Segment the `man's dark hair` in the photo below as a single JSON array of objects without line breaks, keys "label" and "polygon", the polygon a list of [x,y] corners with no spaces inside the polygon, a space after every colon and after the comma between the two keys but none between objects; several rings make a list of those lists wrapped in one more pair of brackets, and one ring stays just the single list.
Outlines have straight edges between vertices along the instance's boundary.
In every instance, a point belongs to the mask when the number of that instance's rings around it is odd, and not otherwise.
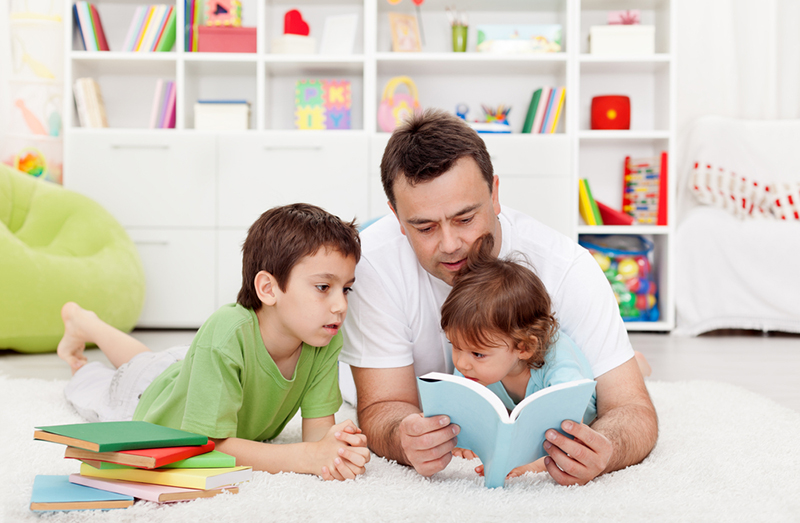
[{"label": "man's dark hair", "polygon": [[394,183],[401,174],[411,186],[434,179],[450,170],[458,160],[464,157],[471,157],[477,164],[488,186],[491,194],[494,175],[490,157],[483,140],[465,121],[442,110],[429,109],[419,114],[415,114],[403,123],[394,131],[387,144],[381,163],[381,179],[385,193],[392,207],[396,209],[396,202],[394,192]]},{"label": "man's dark hair", "polygon": [[292,268],[305,256],[313,256],[322,247],[337,251],[346,257],[353,256],[358,263],[361,253],[360,239],[355,221],[348,223],[316,206],[302,203],[297,203],[268,210],[251,226],[243,246],[242,286],[237,297],[237,303],[257,311],[263,306],[255,290],[255,276],[261,271],[266,271],[276,278],[279,289],[285,292]]}]

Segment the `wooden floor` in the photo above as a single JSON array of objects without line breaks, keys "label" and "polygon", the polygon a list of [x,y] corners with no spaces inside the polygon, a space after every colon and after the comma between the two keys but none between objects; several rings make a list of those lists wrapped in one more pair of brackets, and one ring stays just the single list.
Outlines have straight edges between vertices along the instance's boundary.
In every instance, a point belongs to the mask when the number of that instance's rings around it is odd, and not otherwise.
[{"label": "wooden floor", "polygon": [[[784,334],[763,335],[746,331],[720,332],[693,338],[680,337],[664,334],[631,333],[633,347],[645,354],[653,369],[652,380],[674,381],[695,380],[710,380],[731,383],[768,397],[780,404],[800,412],[800,336]],[[68,368],[55,354],[24,355],[0,350],[0,374],[16,377],[33,377],[47,379],[68,379],[70,375]],[[196,331],[188,330],[178,331],[140,330],[132,334],[153,350],[161,350],[177,345],[190,343]],[[98,349],[91,349],[86,352],[90,361],[107,361]]]}]

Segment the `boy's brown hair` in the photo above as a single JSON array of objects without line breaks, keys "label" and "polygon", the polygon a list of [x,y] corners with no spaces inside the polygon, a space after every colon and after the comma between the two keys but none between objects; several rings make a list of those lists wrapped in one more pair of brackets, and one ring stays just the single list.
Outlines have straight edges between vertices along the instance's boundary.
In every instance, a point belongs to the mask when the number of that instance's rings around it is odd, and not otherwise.
[{"label": "boy's brown hair", "polygon": [[464,157],[471,157],[477,164],[491,192],[494,172],[490,157],[484,142],[477,132],[467,125],[465,121],[442,110],[429,109],[420,114],[414,114],[394,131],[387,144],[381,163],[381,180],[386,195],[393,208],[397,210],[394,192],[394,183],[401,174],[410,186],[434,179],[450,170],[458,160]]},{"label": "boy's brown hair", "polygon": [[361,253],[361,247],[357,227],[354,221],[348,223],[316,206],[303,203],[298,203],[290,205],[275,207],[263,213],[250,228],[243,246],[242,286],[237,297],[237,303],[257,311],[263,304],[256,293],[254,281],[257,274],[263,270],[274,276],[281,291],[285,291],[292,269],[304,256],[313,256],[321,247],[337,251],[346,257],[353,256],[358,263]]},{"label": "boy's brown hair", "polygon": [[558,329],[557,321],[551,311],[551,301],[544,285],[532,270],[514,261],[496,258],[491,254],[494,241],[492,235],[488,234],[479,238],[470,249],[466,264],[456,277],[452,290],[442,306],[441,327],[449,336],[455,335],[458,340],[474,347],[496,344],[496,335],[509,336],[513,341],[513,349],[528,348],[534,355],[526,361],[530,368],[541,368],[544,363],[546,352]]}]

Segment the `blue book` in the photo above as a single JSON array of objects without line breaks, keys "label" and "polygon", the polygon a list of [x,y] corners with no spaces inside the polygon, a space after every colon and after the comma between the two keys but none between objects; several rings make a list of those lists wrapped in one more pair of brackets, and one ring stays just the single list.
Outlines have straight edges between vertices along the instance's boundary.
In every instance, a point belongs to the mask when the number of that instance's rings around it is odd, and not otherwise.
[{"label": "blue book", "polygon": [[106,491],[71,483],[68,475],[36,475],[32,491],[30,507],[31,511],[48,511],[102,509],[127,508],[133,504],[134,498],[130,496]]},{"label": "blue book", "polygon": [[463,377],[433,372],[417,378],[421,405],[425,416],[446,415],[461,428],[458,438],[457,447],[471,450],[479,457],[484,466],[485,486],[489,488],[503,487],[508,472],[519,466],[531,463],[546,455],[543,446],[546,431],[551,428],[563,433],[559,428],[564,420],[581,421],[595,388],[595,381],[588,379],[578,380],[545,388],[523,399],[509,414],[501,399],[486,387]]},{"label": "blue book", "polygon": [[74,17],[75,25],[78,29],[78,32],[82,42],[84,49],[88,51],[88,48],[86,44],[86,39],[83,33],[84,30],[80,22],[78,11],[78,7],[77,4],[73,4],[72,8]]}]

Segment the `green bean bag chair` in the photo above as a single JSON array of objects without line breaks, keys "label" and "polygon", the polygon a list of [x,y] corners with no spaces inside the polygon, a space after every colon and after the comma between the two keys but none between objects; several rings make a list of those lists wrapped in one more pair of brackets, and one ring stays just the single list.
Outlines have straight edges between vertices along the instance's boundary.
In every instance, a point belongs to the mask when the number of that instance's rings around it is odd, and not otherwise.
[{"label": "green bean bag chair", "polygon": [[145,281],[141,261],[133,243],[119,223],[99,204],[84,196],[48,182],[39,180],[0,163],[0,349],[12,349],[22,352],[54,352],[64,332],[60,311],[65,302],[74,301],[83,307],[96,312],[101,319],[123,331],[130,331],[136,323],[144,301]]}]

